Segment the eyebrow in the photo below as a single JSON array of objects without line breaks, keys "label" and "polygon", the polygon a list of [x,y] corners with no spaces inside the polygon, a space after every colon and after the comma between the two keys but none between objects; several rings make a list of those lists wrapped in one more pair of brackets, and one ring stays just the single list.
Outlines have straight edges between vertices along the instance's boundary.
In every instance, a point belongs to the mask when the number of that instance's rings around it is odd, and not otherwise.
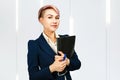
[{"label": "eyebrow", "polygon": [[52,16],[54,15],[51,14],[47,14],[48,17],[49,15]]},{"label": "eyebrow", "polygon": [[[48,14],[45,16],[50,16],[48,15],[53,16],[52,14]],[[55,16],[60,16],[58,14]]]}]

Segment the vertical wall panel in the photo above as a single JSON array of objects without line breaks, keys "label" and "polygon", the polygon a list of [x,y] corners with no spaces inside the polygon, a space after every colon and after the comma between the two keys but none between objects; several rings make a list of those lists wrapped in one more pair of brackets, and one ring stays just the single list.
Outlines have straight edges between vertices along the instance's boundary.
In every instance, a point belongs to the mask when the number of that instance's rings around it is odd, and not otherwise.
[{"label": "vertical wall panel", "polygon": [[120,4],[119,6],[120,2],[119,0],[111,0],[111,24],[109,28],[110,40],[110,80],[120,80]]},{"label": "vertical wall panel", "polygon": [[76,44],[76,50],[82,63],[81,69],[79,71],[75,72],[72,73],[73,79],[74,80],[106,80],[106,42],[105,19],[105,0],[86,0],[74,1],[70,0],[72,1],[71,3],[72,11],[72,15],[74,19],[74,23],[75,33],[77,37]]},{"label": "vertical wall panel", "polygon": [[37,12],[40,6],[39,3],[40,5],[40,0],[34,0],[36,1],[30,0],[19,0],[19,25],[17,37],[18,41],[17,39],[17,45],[18,43],[17,48],[18,46],[17,54],[18,58],[17,59],[18,67],[17,65],[18,75],[19,80],[28,80],[28,76],[27,63],[27,44],[29,39],[34,39],[38,37],[40,32],[42,29],[39,25],[38,19],[37,18],[37,14],[38,16]]},{"label": "vertical wall panel", "polygon": [[10,1],[8,0],[0,0],[0,80],[15,80],[16,72],[16,37],[15,24],[16,20],[15,22],[15,0]]}]

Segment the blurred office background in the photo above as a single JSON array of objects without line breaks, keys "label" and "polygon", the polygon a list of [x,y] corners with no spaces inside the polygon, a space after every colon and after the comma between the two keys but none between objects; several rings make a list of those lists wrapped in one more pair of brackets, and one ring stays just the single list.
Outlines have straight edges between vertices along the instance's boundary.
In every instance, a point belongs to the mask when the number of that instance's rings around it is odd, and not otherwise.
[{"label": "blurred office background", "polygon": [[47,4],[52,4],[58,7],[60,11],[61,15],[61,19],[60,17],[61,22],[59,28],[57,32],[60,34],[63,34],[76,35],[76,42],[75,49],[78,55],[78,56],[82,63],[81,69],[76,71],[71,72],[73,80],[120,80],[120,4],[119,6],[120,2],[119,0],[0,0],[0,80],[28,80],[27,61],[27,44],[28,40],[38,38],[40,34],[42,31],[42,27],[39,23],[37,19],[38,11],[41,6]]}]

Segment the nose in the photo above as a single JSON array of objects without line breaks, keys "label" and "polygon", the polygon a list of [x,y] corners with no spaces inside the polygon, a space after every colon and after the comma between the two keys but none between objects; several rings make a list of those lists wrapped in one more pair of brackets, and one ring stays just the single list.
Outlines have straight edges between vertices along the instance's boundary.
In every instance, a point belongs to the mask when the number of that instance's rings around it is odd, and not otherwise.
[{"label": "nose", "polygon": [[58,20],[54,18],[53,21],[54,24],[57,24]]},{"label": "nose", "polygon": [[57,20],[55,19],[54,18],[53,23],[57,23]]}]

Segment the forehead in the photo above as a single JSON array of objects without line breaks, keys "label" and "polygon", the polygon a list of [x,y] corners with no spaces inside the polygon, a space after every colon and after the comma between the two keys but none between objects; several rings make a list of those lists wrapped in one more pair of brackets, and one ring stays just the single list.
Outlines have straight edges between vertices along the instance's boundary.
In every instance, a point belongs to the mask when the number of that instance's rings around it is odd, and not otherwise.
[{"label": "forehead", "polygon": [[44,15],[56,15],[54,16],[60,15],[53,9],[46,9],[44,13]]}]

